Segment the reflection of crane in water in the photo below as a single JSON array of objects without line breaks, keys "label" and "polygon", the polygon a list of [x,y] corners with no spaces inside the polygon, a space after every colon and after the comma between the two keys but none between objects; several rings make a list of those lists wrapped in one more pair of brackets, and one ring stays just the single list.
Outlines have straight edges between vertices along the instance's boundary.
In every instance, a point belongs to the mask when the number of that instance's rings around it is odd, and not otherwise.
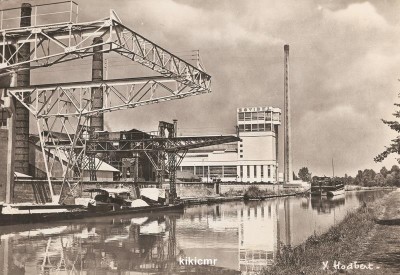
[{"label": "reflection of crane in water", "polygon": [[[78,224],[69,224],[65,226],[60,226],[63,230],[53,230],[58,227],[37,230],[37,234],[30,234],[33,231],[17,232],[4,241],[0,247],[0,263],[2,267],[0,273],[8,274],[15,269],[20,257],[25,254],[32,244],[42,249],[35,249],[29,253],[29,259],[23,259],[32,266],[36,265],[36,274],[48,274],[62,272],[68,274],[77,274],[83,271],[108,271],[112,270],[125,271],[135,271],[149,273],[159,273],[167,270],[172,271],[177,267],[177,256],[180,255],[176,240],[176,220],[178,216],[170,215],[164,216],[141,218],[141,224],[132,222],[136,219],[100,219],[93,222],[89,222],[84,225]],[[9,242],[12,237],[14,239],[9,250],[4,243]]]}]

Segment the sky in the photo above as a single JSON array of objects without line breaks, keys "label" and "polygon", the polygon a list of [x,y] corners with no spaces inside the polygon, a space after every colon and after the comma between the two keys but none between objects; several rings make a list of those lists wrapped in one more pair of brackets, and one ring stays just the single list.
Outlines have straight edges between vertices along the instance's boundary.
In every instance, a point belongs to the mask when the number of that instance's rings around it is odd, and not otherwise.
[{"label": "sky", "polygon": [[[266,106],[283,107],[283,44],[290,44],[290,90],[291,94],[293,165],[295,172],[304,165],[315,175],[332,175],[331,163],[334,158],[336,175],[355,175],[359,169],[372,168],[378,171],[384,164],[387,168],[397,163],[394,155],[378,165],[373,160],[396,135],[380,119],[393,119],[392,113],[396,110],[392,103],[398,102],[400,70],[400,13],[400,1],[316,0],[247,0],[201,0],[78,0],[80,22],[106,17],[110,9],[114,9],[125,25],[165,48],[176,53],[189,50],[199,50],[204,67],[212,77],[212,93],[105,115],[106,127],[111,130],[132,129],[155,130],[159,120],[170,121],[175,118],[179,121],[179,132],[183,134],[234,133],[237,107]],[[32,81],[40,82],[44,79],[63,82],[78,78],[90,80],[90,67],[83,66],[84,73],[77,74],[72,68],[55,77],[56,71],[33,72]],[[110,78],[117,78],[125,68],[110,65]],[[4,7],[17,4],[23,1],[6,1],[2,0],[0,6]],[[45,1],[24,1],[34,3],[42,3]]]}]

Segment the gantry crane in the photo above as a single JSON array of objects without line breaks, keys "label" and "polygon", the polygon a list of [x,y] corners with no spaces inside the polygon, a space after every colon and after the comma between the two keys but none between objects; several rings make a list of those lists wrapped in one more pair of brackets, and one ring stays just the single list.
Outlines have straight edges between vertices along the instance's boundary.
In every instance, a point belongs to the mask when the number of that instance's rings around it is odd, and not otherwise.
[{"label": "gantry crane", "polygon": [[[78,22],[78,4],[72,1],[55,2],[54,7],[63,4],[69,7],[65,10],[53,13],[67,13],[68,20],[48,24],[39,19],[44,17],[41,9],[49,10],[50,4],[32,6],[31,22],[29,26],[12,26],[6,24],[7,14],[20,8],[0,10],[0,76],[11,76],[7,95],[14,98],[26,108],[35,117],[52,200],[64,201],[62,197],[57,198],[53,191],[51,168],[47,163],[48,153],[60,158],[67,157],[68,161],[63,167],[63,188],[68,188],[70,193],[74,193],[82,178],[82,169],[86,164],[86,146],[91,134],[90,118],[101,113],[137,107],[211,92],[211,77],[201,69],[192,65],[124,25],[115,11],[111,10],[107,18],[88,22]],[[86,58],[98,53],[111,53],[116,53],[157,73],[155,76],[69,83],[61,83],[20,87],[15,87],[12,76],[23,71],[38,69],[73,60]],[[105,99],[103,106],[94,108],[92,98],[93,88],[102,92]],[[5,98],[0,108],[9,110],[11,122],[14,114],[13,100]],[[54,136],[55,132],[67,135],[68,142],[58,143]],[[13,176],[8,181],[8,190],[12,190]],[[11,202],[12,193],[8,192],[6,201]],[[14,131],[10,122],[10,132]]]}]

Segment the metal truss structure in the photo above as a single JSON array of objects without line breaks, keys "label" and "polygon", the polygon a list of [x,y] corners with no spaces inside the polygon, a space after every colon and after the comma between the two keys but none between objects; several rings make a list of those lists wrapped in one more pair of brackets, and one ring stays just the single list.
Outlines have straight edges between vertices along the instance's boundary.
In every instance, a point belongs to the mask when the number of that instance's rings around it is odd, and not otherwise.
[{"label": "metal truss structure", "polygon": [[[91,139],[85,140],[85,156],[94,156],[104,162],[110,162],[109,156],[118,154],[121,158],[132,157],[137,154],[141,154],[147,157],[153,166],[156,172],[157,181],[160,186],[163,182],[165,176],[169,176],[170,188],[172,199],[176,199],[176,191],[175,187],[176,175],[176,171],[188,150],[203,147],[239,141],[238,137],[232,135],[220,136],[175,137],[175,124],[164,122],[160,122],[159,132],[158,135],[149,135],[145,133],[133,135],[128,132],[95,132]],[[69,145],[71,136],[58,133],[46,133],[53,138],[52,142],[43,146],[52,146],[55,142],[60,146]],[[87,157],[79,164],[85,169],[95,174],[97,168],[91,167]],[[166,136],[162,131],[168,127],[168,133]],[[80,138],[78,142],[83,142]]]},{"label": "metal truss structure", "polygon": [[[156,72],[165,77],[173,79],[182,87],[188,86],[199,92],[210,92],[211,76],[130,29],[123,24],[115,12],[111,9],[109,17],[104,19],[85,23],[72,22],[72,9],[71,12],[71,22],[52,24],[35,25],[36,20],[34,16],[32,26],[0,30],[0,45],[2,49],[0,56],[0,74],[8,74],[22,70],[41,68],[77,59],[88,57],[94,54],[93,47],[102,46],[101,52],[115,52]],[[24,60],[15,59],[24,44],[29,44],[31,48],[29,57]],[[11,47],[12,54],[8,56],[5,51]],[[96,38],[102,38],[102,40],[93,41]],[[30,65],[27,69],[26,63]]]},{"label": "metal truss structure", "polygon": [[[23,87],[9,88],[8,92],[22,103],[37,118],[79,117],[97,115],[101,113],[109,112],[131,108],[178,99],[200,94],[207,91],[200,91],[193,89],[189,86],[178,85],[174,79],[160,76],[152,76],[154,77],[131,78],[123,79],[105,80],[97,82],[93,81],[51,84]],[[101,109],[94,109],[92,105],[91,92],[93,88],[100,88],[103,94],[104,104]]]},{"label": "metal truss structure", "polygon": [[[22,27],[5,25],[8,13],[19,9],[0,10],[0,76],[11,75],[24,70],[31,70],[92,56],[96,53],[116,53],[155,72],[157,76],[99,81],[95,82],[63,83],[23,87],[8,88],[8,93],[24,105],[36,118],[38,131],[51,194],[54,201],[54,193],[51,183],[53,179],[52,170],[56,163],[49,163],[49,159],[57,160],[62,164],[63,174],[63,193],[75,195],[82,179],[83,169],[90,166],[92,170],[96,168],[93,164],[93,156],[87,151],[93,132],[90,126],[90,119],[98,114],[167,101],[210,92],[211,77],[201,69],[194,66],[125,26],[113,9],[107,18],[83,23],[78,23],[78,7],[74,1],[63,1],[55,4],[66,4],[68,8],[51,14],[67,14],[68,19],[62,22],[44,23],[39,20],[40,9],[50,4],[32,6],[31,26]],[[92,88],[98,88],[102,91],[105,100],[102,108],[92,108],[91,93]],[[24,45],[29,45],[31,51],[26,58],[21,58]],[[64,201],[62,195],[58,202]]]}]

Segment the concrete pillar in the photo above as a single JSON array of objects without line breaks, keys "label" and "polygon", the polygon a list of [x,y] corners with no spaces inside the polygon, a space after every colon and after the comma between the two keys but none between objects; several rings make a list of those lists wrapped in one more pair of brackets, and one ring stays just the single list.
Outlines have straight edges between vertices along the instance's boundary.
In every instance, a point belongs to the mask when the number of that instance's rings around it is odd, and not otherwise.
[{"label": "concrete pillar", "polygon": [[[15,134],[16,138],[15,145],[15,171],[30,175],[29,166],[29,110],[25,108],[23,104],[16,100],[15,101]],[[17,86],[19,87],[30,86],[30,69],[29,71],[30,64],[28,63],[22,66],[27,69],[17,72]],[[23,3],[21,7],[21,13],[20,26],[22,27],[31,26],[31,10],[32,12],[31,4],[27,3]],[[25,43],[19,50],[18,58],[18,62],[30,59],[30,47],[29,43]]]},{"label": "concrete pillar", "polygon": [[[13,203],[14,180],[15,150],[15,113],[14,100],[10,97],[6,96],[6,92],[7,91],[3,90],[3,94],[0,101],[1,103],[0,110],[3,116],[6,116],[6,126],[0,129],[0,162],[1,166],[0,171],[0,202]],[[14,86],[15,80],[15,75],[11,79],[10,86]]]},{"label": "concrete pillar", "polygon": [[6,200],[6,196],[7,176],[8,166],[6,165],[8,162],[8,133],[8,129],[0,129],[0,164],[1,162],[0,169],[0,202],[5,202]]},{"label": "concrete pillar", "polygon": [[[103,53],[99,52],[103,49],[103,46],[96,46],[92,49],[95,53],[92,60],[92,81],[103,81]],[[92,110],[103,108],[103,93],[101,88],[92,88],[91,94],[92,104]],[[96,131],[104,131],[104,115],[102,112],[101,114],[97,114],[91,117],[91,127]],[[103,42],[102,38],[96,37],[93,41],[94,44],[102,43]]]}]

